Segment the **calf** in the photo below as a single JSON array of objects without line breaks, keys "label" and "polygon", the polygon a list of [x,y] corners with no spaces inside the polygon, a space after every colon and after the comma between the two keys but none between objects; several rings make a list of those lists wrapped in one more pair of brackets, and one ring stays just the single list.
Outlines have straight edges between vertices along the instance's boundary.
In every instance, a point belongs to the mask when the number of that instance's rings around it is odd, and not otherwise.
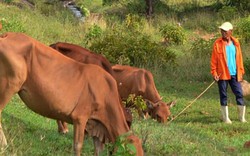
[{"label": "calf", "polygon": [[167,104],[163,102],[155,86],[155,85],[152,73],[150,71],[143,69],[129,66],[115,65],[116,66],[112,66],[113,71],[113,75],[116,80],[118,84],[118,88],[119,94],[123,100],[126,100],[130,94],[135,94],[135,96],[142,96],[142,98],[146,101],[147,105],[147,111],[151,117],[162,123],[166,122],[171,113],[170,112],[170,108],[175,105],[174,101]]}]

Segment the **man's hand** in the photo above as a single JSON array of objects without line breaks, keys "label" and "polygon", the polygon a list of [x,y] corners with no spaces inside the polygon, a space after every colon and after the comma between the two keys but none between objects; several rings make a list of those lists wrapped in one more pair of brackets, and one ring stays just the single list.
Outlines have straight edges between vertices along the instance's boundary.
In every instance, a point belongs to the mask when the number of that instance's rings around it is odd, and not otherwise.
[{"label": "man's hand", "polygon": [[219,76],[217,75],[218,76],[214,76],[214,80],[217,81],[219,81]]}]

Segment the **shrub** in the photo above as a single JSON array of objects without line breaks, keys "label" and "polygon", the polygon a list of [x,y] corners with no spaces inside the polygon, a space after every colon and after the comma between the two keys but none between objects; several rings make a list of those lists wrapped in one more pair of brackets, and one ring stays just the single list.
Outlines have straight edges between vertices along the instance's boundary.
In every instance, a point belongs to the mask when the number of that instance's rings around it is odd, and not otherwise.
[{"label": "shrub", "polygon": [[89,42],[90,44],[92,40],[97,38],[101,37],[101,36],[103,32],[103,30],[97,25],[95,24],[89,28],[85,36],[85,40],[84,45],[88,46]]},{"label": "shrub", "polygon": [[3,0],[3,2],[10,4],[10,3],[14,1],[12,0]]},{"label": "shrub", "polygon": [[144,23],[146,23],[146,20],[141,17],[138,15],[133,14],[129,14],[127,15],[126,16],[125,23],[126,27],[132,31],[139,31],[143,29]]},{"label": "shrub", "polygon": [[110,151],[114,151],[114,153],[112,153],[112,155],[117,156],[132,156],[136,155],[136,148],[132,143],[131,144],[127,138],[129,134],[130,133],[126,133],[122,135],[117,138],[117,140],[116,140],[114,145],[113,145],[109,143],[105,145],[105,149],[99,154],[102,156],[110,155]]},{"label": "shrub", "polygon": [[86,7],[84,4],[80,3],[78,4],[77,4],[81,10],[81,11],[85,17],[91,16],[90,15],[90,10],[87,8]]},{"label": "shrub", "polygon": [[[135,94],[130,94],[126,101],[125,105],[127,106],[125,107],[137,108],[143,111],[147,109],[147,106],[145,102],[142,97],[143,96],[135,96]],[[133,105],[134,106],[130,106],[131,102]]]},{"label": "shrub", "polygon": [[177,25],[169,24],[165,24],[164,26],[160,27],[160,32],[163,38],[164,38],[164,42],[168,44],[175,44],[180,45],[184,43],[186,39],[186,36],[182,27]]},{"label": "shrub", "polygon": [[145,11],[146,5],[145,0],[132,0],[126,1],[128,0],[124,1],[127,3],[126,7],[129,13],[140,14],[145,15],[145,13],[146,9]]},{"label": "shrub", "polygon": [[230,20],[237,18],[235,17],[239,17],[239,14],[237,8],[233,6],[234,7],[228,6],[223,6],[218,12],[219,16],[222,17],[223,20],[228,21],[232,21]]},{"label": "shrub", "polygon": [[246,58],[244,61],[244,67],[246,71],[246,73],[250,73],[250,58]]},{"label": "shrub", "polygon": [[227,5],[234,6],[238,9],[243,13],[247,12],[248,11],[249,13],[250,9],[250,5],[249,0],[227,0],[225,5]]},{"label": "shrub", "polygon": [[114,29],[110,31],[106,31],[103,35],[103,37],[94,41],[93,42],[90,48],[91,50],[104,55],[108,58],[111,63],[116,64],[125,64],[133,66],[152,65],[156,63],[163,65],[167,63],[175,61],[176,55],[170,51],[164,46],[150,40],[150,36],[133,31],[129,31],[125,28],[119,27]]},{"label": "shrub", "polygon": [[238,22],[237,27],[237,29],[235,29],[235,33],[236,33],[238,37],[247,43],[250,39],[250,17],[245,17],[247,18],[243,18]]},{"label": "shrub", "polygon": [[214,42],[216,39],[217,38],[212,38],[208,40],[206,40],[202,38],[199,38],[195,40],[192,44],[190,50],[191,51],[191,55],[196,58],[205,58],[209,57],[210,58],[212,50],[212,46]]}]

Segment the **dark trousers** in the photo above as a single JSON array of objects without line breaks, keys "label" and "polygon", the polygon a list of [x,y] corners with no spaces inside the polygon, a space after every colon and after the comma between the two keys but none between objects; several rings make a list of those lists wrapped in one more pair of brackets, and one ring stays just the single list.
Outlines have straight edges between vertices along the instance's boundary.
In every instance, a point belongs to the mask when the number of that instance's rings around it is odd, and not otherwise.
[{"label": "dark trousers", "polygon": [[231,79],[229,80],[219,80],[218,83],[220,98],[220,102],[221,106],[227,106],[227,92],[228,84],[229,84],[236,98],[236,101],[237,105],[244,105],[243,95],[241,85],[237,80],[237,76],[231,76]]}]

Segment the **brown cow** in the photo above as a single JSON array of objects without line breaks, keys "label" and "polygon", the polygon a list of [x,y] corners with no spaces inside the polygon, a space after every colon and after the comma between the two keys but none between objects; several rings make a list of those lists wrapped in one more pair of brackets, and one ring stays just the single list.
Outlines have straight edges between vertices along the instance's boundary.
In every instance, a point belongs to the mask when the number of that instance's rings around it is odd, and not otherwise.
[{"label": "brown cow", "polygon": [[151,72],[144,69],[128,66],[116,65],[112,67],[114,71],[113,74],[118,84],[118,90],[120,95],[123,100],[126,100],[130,94],[135,94],[135,96],[142,96],[142,97],[146,102],[148,107],[147,111],[151,117],[155,119],[159,122],[165,123],[170,115],[170,109],[174,104],[175,106],[175,102],[171,102],[167,104],[163,102],[155,86],[153,76]]},{"label": "brown cow", "polygon": [[113,72],[112,67],[112,66],[108,60],[100,54],[94,53],[87,49],[78,45],[73,44],[69,43],[61,42],[56,42],[58,43],[51,44],[50,47],[53,47],[51,48],[55,49],[61,53],[79,62],[89,64],[93,64],[97,65],[101,67],[105,70],[112,75]]},{"label": "brown cow", "polygon": [[[102,143],[110,142],[114,142],[118,136],[128,132],[129,128],[126,122],[122,108],[119,103],[119,97],[116,82],[112,76],[96,65],[82,64],[62,55],[51,48],[22,33],[7,33],[0,36],[0,114],[13,95],[18,93],[23,102],[33,111],[43,116],[54,119],[65,121],[74,125],[74,147],[75,155],[79,156],[83,145],[84,133],[85,129],[93,138],[95,143],[95,150],[98,154],[102,147]],[[0,146],[8,145],[4,135],[1,123],[0,124]],[[140,143],[137,137],[133,137],[134,141],[135,147],[139,148],[136,155],[142,154],[142,146],[136,144]]]},{"label": "brown cow", "polygon": [[[112,75],[113,75],[112,65],[110,63],[106,58],[99,54],[95,53],[92,52],[87,49],[82,47],[78,45],[62,42],[56,42],[58,43],[51,44],[50,47],[51,47],[64,55],[65,55],[79,62],[87,64],[94,64],[99,66],[105,70]],[[64,134],[68,132],[68,130],[67,123],[59,121],[57,121],[58,127],[58,132]],[[121,100],[121,104],[123,108],[123,109],[126,119],[127,122],[129,126],[130,127],[132,123],[132,113],[127,109],[123,106]]]}]

